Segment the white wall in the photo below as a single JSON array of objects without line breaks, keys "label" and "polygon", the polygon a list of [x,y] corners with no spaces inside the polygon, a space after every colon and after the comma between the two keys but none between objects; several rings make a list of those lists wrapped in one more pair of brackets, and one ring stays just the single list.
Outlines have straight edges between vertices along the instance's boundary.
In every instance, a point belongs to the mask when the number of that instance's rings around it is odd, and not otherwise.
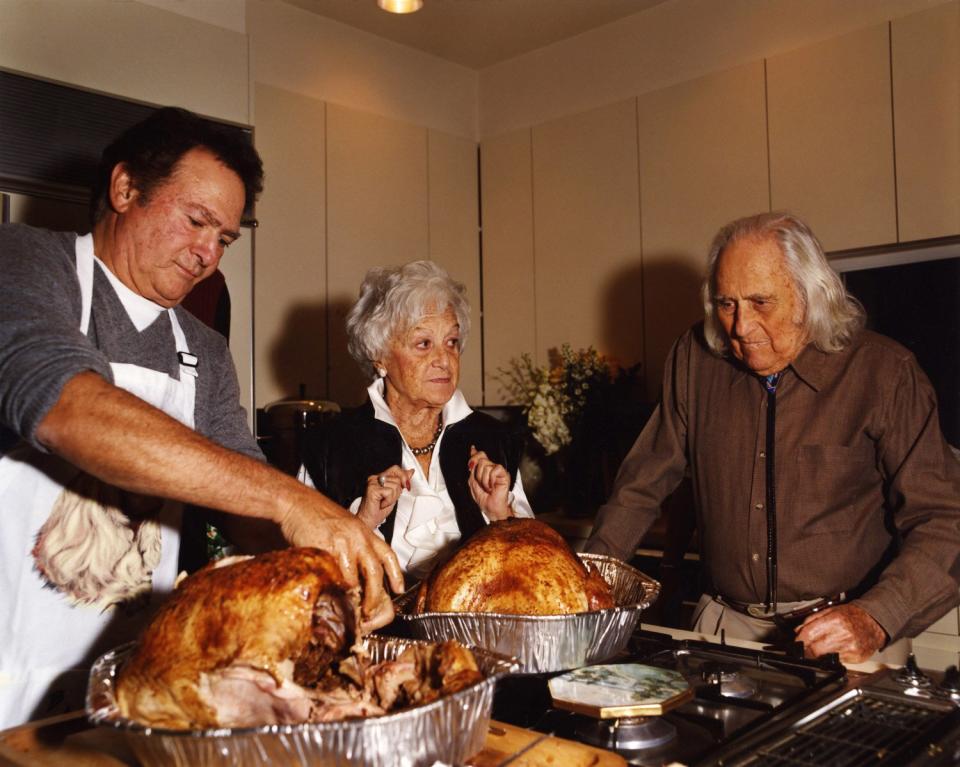
[{"label": "white wall", "polygon": [[113,0],[0,0],[0,67],[80,87],[158,105],[178,105],[207,116],[244,124],[249,123],[249,67],[247,37],[243,33],[135,2],[117,2]]},{"label": "white wall", "polygon": [[328,102],[465,137],[477,138],[478,75],[475,71],[414,50],[275,0],[247,0],[247,28],[251,39],[254,81]]},{"label": "white wall", "polygon": [[939,4],[945,0],[669,0],[650,9],[580,35],[481,70],[479,86],[480,137],[484,138],[581,111],[743,64]]},{"label": "white wall", "polygon": [[246,17],[245,8],[246,0],[136,0],[139,2],[222,27],[241,33],[246,33]]}]

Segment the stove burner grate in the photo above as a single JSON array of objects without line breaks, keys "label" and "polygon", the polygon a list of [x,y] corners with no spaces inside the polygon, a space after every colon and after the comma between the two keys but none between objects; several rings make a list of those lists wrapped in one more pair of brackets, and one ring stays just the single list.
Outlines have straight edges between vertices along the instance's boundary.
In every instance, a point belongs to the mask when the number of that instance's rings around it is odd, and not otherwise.
[{"label": "stove burner grate", "polygon": [[576,735],[586,742],[603,748],[627,751],[635,751],[654,748],[670,742],[676,737],[676,726],[658,716],[646,716],[644,717],[624,717],[617,719],[595,720],[582,718],[576,729]]},{"label": "stove burner grate", "polygon": [[861,765],[901,764],[905,753],[923,742],[923,735],[944,718],[944,711],[926,706],[870,695],[859,690],[853,697],[845,697],[826,711],[807,717],[792,728],[757,747],[750,756],[728,763],[740,767],[758,767],[762,765],[786,765],[818,767],[827,764],[838,767]]},{"label": "stove burner grate", "polygon": [[736,665],[714,662],[703,663],[700,675],[704,682],[717,688],[721,696],[732,698],[751,698],[757,693],[758,687],[757,682],[741,672]]}]

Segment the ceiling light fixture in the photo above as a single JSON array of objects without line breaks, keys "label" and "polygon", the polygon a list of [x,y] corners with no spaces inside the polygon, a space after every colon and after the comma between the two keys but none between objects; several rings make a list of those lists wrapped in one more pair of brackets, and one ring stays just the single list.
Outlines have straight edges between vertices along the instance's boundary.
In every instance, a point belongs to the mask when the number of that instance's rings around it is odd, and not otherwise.
[{"label": "ceiling light fixture", "polygon": [[377,0],[378,6],[382,9],[389,12],[399,14],[406,14],[418,11],[422,6],[422,0]]}]

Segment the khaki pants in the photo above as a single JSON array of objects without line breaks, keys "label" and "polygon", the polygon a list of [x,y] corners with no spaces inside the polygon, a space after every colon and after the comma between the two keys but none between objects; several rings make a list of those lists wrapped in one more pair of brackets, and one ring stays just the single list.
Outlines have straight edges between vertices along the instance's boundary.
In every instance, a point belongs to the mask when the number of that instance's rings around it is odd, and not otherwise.
[{"label": "khaki pants", "polygon": [[[759,642],[768,642],[781,641],[785,638],[773,622],[752,617],[736,610],[718,601],[708,594],[704,594],[699,601],[693,617],[693,630],[699,633],[718,635],[722,629],[728,637]],[[871,656],[870,661],[891,665],[903,665],[911,649],[910,640],[905,638],[897,641]],[[781,603],[779,607],[786,611],[806,606],[804,602]]]}]

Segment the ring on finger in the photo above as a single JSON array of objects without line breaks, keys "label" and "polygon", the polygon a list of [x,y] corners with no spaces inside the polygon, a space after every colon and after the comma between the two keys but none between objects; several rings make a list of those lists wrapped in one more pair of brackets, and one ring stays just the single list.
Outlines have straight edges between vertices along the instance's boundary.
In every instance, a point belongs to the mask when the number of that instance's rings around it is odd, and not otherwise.
[{"label": "ring on finger", "polygon": [[385,474],[378,475],[377,482],[378,483],[380,487],[385,487],[387,478]]}]

